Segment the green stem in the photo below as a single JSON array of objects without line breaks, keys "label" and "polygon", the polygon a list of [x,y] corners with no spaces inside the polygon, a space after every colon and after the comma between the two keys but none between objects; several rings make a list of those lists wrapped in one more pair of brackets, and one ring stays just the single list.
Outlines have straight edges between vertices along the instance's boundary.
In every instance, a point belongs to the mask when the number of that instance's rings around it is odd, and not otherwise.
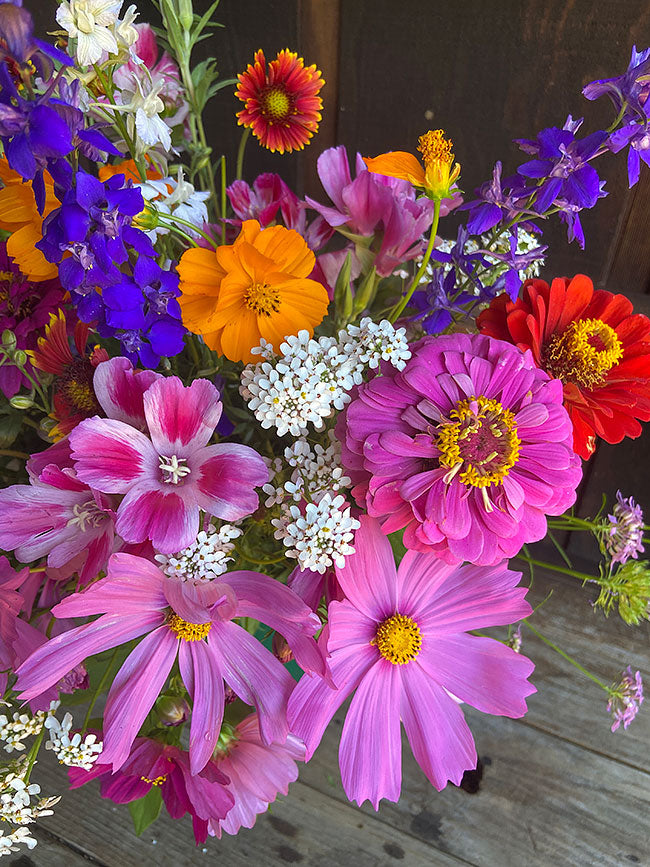
[{"label": "green stem", "polygon": [[33,768],[45,734],[45,726],[43,726],[36,738],[29,752],[27,762],[27,767],[23,778],[26,785],[29,783],[30,776]]},{"label": "green stem", "polygon": [[428,265],[434,248],[440,214],[441,204],[441,199],[436,199],[434,205],[434,215],[428,245],[420,267],[417,272],[410,286],[402,298],[393,309],[392,313],[388,316],[388,320],[392,323],[396,321],[404,310],[426,271]]},{"label": "green stem", "polygon": [[28,460],[31,456],[28,454],[23,452],[10,449],[0,449],[0,456],[12,457],[19,458],[23,460]]},{"label": "green stem", "polygon": [[85,716],[82,729],[82,736],[85,734],[93,709],[98,698],[105,685],[112,670],[119,650],[119,646],[114,651],[100,680],[100,681],[95,690]]},{"label": "green stem", "polygon": [[600,580],[597,577],[571,569],[559,566],[546,562],[534,559],[518,553],[515,558],[524,561],[531,565],[568,575],[584,581],[598,582]]},{"label": "green stem", "polygon": [[247,141],[250,135],[250,128],[246,127],[243,132],[240,141],[237,154],[236,165],[236,179],[239,180],[242,178],[244,154]]},{"label": "green stem", "polygon": [[201,367],[201,362],[197,348],[194,339],[195,335],[191,333],[188,333],[187,345],[189,349],[190,354],[195,365],[197,369]]},{"label": "green stem", "polygon": [[[159,220],[162,226],[169,226],[170,224],[179,224],[190,228],[205,239],[215,250],[218,247],[213,238],[194,224],[182,218],[173,215],[159,215]],[[196,246],[196,242],[194,240],[194,246]]]},{"label": "green stem", "polygon": [[552,649],[567,661],[579,670],[587,677],[609,694],[611,693],[611,689],[607,686],[598,678],[586,669],[579,663],[551,641],[539,632],[536,628],[532,626],[528,620],[521,621],[544,643]]}]

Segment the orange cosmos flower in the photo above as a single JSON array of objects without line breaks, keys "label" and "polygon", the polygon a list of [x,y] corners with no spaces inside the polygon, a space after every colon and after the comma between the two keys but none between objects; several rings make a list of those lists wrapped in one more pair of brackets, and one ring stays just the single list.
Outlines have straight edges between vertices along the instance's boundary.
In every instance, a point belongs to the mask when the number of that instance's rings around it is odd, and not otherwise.
[{"label": "orange cosmos flower", "polygon": [[[139,184],[141,180],[135,160],[129,159],[113,164],[108,164],[100,167],[98,173],[99,179],[102,183],[106,181],[110,178],[118,174],[124,174],[126,179]],[[164,176],[149,162],[146,169],[146,176],[148,180],[160,180]]]},{"label": "orange cosmos flower", "polygon": [[305,67],[303,58],[299,58],[297,53],[284,49],[267,66],[263,50],[256,51],[253,65],[249,64],[246,71],[238,75],[239,84],[235,94],[245,105],[244,109],[237,113],[238,124],[250,128],[262,145],[272,151],[287,152],[303,149],[318,128],[318,123],[321,119],[322,101],[318,94],[325,82],[316,66]]},{"label": "orange cosmos flower", "polygon": [[411,153],[399,151],[386,153],[374,158],[363,158],[368,170],[374,173],[406,180],[418,187],[423,187],[431,198],[442,199],[451,197],[450,187],[460,176],[460,165],[454,162],[453,145],[450,139],[445,139],[443,130],[439,129],[434,131],[430,131],[419,137],[418,149],[422,155],[424,165]]},{"label": "orange cosmos flower", "polygon": [[46,196],[43,214],[39,214],[31,184],[23,182],[23,178],[9,167],[6,158],[2,157],[0,161],[0,179],[4,185],[0,193],[0,228],[11,233],[7,243],[7,252],[26,277],[33,282],[39,282],[51,279],[58,275],[58,269],[56,265],[49,262],[35,244],[42,239],[42,224],[45,217],[61,204],[54,194],[53,180],[48,172],[44,173]]},{"label": "orange cosmos flower", "polygon": [[296,334],[303,328],[311,334],[327,313],[328,294],[321,284],[309,278],[316,258],[298,232],[279,226],[262,229],[256,220],[246,220],[235,243],[215,250],[197,247],[184,251],[178,266],[181,295],[179,299],[185,326],[194,333],[202,335],[208,346],[232,361],[257,362],[261,357],[251,354],[251,348],[258,346],[262,337],[277,350],[286,336]]}]

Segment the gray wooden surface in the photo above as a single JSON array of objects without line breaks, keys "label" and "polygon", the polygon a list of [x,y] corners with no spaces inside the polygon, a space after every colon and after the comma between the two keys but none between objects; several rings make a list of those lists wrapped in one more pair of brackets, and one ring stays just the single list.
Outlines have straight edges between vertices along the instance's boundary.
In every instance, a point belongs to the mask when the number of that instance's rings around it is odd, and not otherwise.
[{"label": "gray wooden surface", "polygon": [[[628,731],[610,732],[604,693],[527,631],[523,649],[538,662],[533,679],[540,692],[530,698],[527,718],[517,721],[487,716],[465,708],[485,768],[479,791],[474,795],[450,786],[440,794],[430,787],[405,745],[402,799],[398,804],[384,803],[378,812],[348,804],[341,788],[336,757],[343,715],[336,716],[313,760],[301,770],[300,780],[249,831],[195,848],[189,821],[161,818],[139,838],[134,835],[128,810],[99,799],[95,785],[65,794],[65,775],[59,766],[42,761],[33,775],[46,793],[64,792],[55,814],[37,825],[38,848],[6,859],[16,867],[80,867],[84,865],[181,867],[208,864],[323,867],[396,867],[400,865],[554,865],[650,865],[650,699]],[[588,605],[592,594],[573,579],[552,577],[537,570],[530,600],[538,603],[553,589],[552,597],[535,616],[537,628],[609,684],[629,662],[650,680],[650,628],[626,626],[613,615],[607,620]]]}]

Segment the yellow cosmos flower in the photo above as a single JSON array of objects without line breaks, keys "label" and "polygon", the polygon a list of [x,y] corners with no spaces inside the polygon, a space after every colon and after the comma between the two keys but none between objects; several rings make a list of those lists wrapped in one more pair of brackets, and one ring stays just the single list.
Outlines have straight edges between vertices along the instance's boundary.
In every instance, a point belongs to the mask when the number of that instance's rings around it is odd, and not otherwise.
[{"label": "yellow cosmos flower", "polygon": [[419,137],[418,146],[424,165],[411,153],[399,151],[391,152],[372,158],[363,158],[368,170],[374,173],[406,180],[416,186],[424,188],[430,197],[436,199],[450,198],[453,194],[449,189],[460,176],[460,165],[454,162],[453,145],[450,139],[445,139],[443,130],[439,129],[434,131],[430,131]]},{"label": "yellow cosmos flower", "polygon": [[286,336],[296,334],[304,328],[311,334],[327,313],[328,299],[325,287],[309,277],[315,263],[315,257],[299,233],[280,226],[271,227],[261,230],[258,221],[248,220],[243,223],[241,233],[234,243],[217,249],[193,248],[184,252],[178,265],[181,295],[179,299],[184,324],[191,332],[202,335],[208,346],[232,361],[260,361],[250,352],[263,338],[277,350]]}]

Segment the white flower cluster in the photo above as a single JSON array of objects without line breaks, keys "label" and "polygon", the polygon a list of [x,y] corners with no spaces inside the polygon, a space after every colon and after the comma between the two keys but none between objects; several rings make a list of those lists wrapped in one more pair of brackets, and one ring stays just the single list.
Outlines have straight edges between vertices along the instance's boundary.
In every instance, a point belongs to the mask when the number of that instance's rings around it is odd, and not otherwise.
[{"label": "white flower cluster", "polygon": [[[210,196],[209,192],[197,191],[194,186],[185,179],[182,167],[178,167],[177,178],[168,177],[161,180],[149,180],[145,183],[138,185],[146,202],[151,203],[157,213],[189,222],[200,229],[208,220],[206,201]],[[161,225],[145,232],[153,242],[160,235],[168,234],[169,229]],[[198,232],[184,225],[183,230],[193,237],[198,237]]]},{"label": "white flower cluster", "polygon": [[361,383],[365,368],[376,368],[383,359],[388,361],[401,370],[410,356],[404,329],[396,329],[386,319],[378,324],[365,317],[358,326],[351,326],[340,332],[337,339],[333,337],[310,338],[308,331],[302,330],[295,336],[287,337],[280,347],[281,357],[272,359],[268,344],[263,343],[257,352],[268,360],[245,367],[242,374],[240,391],[254,415],[265,429],[275,426],[280,437],[288,433],[295,437],[304,436],[310,423],[318,430],[323,430],[325,420],[349,402],[352,387]]},{"label": "white flower cluster", "polygon": [[37,845],[37,840],[31,836],[30,831],[24,827],[19,827],[6,836],[4,830],[0,829],[0,857],[16,852],[21,850],[18,844],[26,845],[30,851]]},{"label": "white flower cluster", "polygon": [[355,552],[350,543],[353,539],[355,530],[359,528],[361,522],[350,516],[350,508],[343,496],[326,493],[315,503],[307,503],[302,509],[294,504],[283,506],[283,515],[279,518],[270,520],[275,529],[275,539],[281,539],[287,549],[286,556],[297,559],[301,569],[308,569],[322,574],[333,564],[343,568],[346,556]]},{"label": "white flower cluster", "polygon": [[39,711],[33,716],[23,713],[14,712],[10,719],[4,714],[0,715],[0,741],[4,741],[4,750],[8,753],[25,750],[24,740],[28,737],[39,734],[46,719],[46,712]]},{"label": "white flower cluster", "polygon": [[155,558],[164,573],[183,582],[200,583],[210,581],[226,572],[228,568],[228,564],[233,558],[229,556],[234,549],[234,539],[240,536],[242,531],[238,528],[229,524],[223,524],[218,530],[213,528],[199,533],[194,543],[181,551],[169,556],[156,553]]},{"label": "white flower cluster", "polygon": [[72,39],[76,39],[76,61],[81,66],[88,66],[100,62],[104,53],[115,55],[128,52],[139,36],[134,24],[137,14],[136,5],[129,6],[121,21],[119,15],[124,0],[62,0],[56,12],[56,20]]},{"label": "white flower cluster", "polygon": [[[529,252],[540,246],[539,238],[519,226],[517,237],[517,248],[516,253],[519,255]],[[544,259],[540,258],[532,262],[526,269],[519,271],[519,276],[522,282],[528,279],[539,276],[541,268],[544,263]],[[494,248],[495,252],[504,253],[509,252],[510,246],[510,232],[506,231],[498,237]],[[486,255],[486,259],[492,264],[499,265],[500,261]],[[484,246],[489,242],[488,236],[482,236],[481,240]],[[498,276],[498,271],[494,277]],[[489,281],[486,285],[490,285]]]},{"label": "white flower cluster", "polygon": [[103,741],[98,741],[95,733],[87,734],[82,740],[82,736],[79,732],[70,737],[73,719],[71,713],[66,713],[61,723],[55,716],[48,716],[44,724],[49,733],[49,739],[46,745],[46,749],[53,750],[60,763],[70,767],[78,767],[88,771],[92,768],[103,748]]},{"label": "white flower cluster", "polygon": [[[289,496],[297,502],[304,498],[316,500],[326,492],[337,491],[350,485],[351,481],[344,473],[341,463],[341,447],[332,430],[328,434],[330,444],[326,447],[318,443],[312,447],[305,438],[300,438],[284,450],[284,460],[291,471],[289,479],[280,485],[267,484],[262,487],[267,496],[265,504],[268,508],[282,502]],[[286,470],[281,459],[275,459],[274,468],[278,474]]]},{"label": "white flower cluster", "polygon": [[25,763],[18,773],[8,772],[0,782],[0,820],[10,822],[17,825],[26,825],[43,816],[53,815],[52,807],[60,800],[60,796],[39,799],[34,801],[31,799],[40,794],[40,788],[38,784],[26,782],[24,778],[27,766]]}]

